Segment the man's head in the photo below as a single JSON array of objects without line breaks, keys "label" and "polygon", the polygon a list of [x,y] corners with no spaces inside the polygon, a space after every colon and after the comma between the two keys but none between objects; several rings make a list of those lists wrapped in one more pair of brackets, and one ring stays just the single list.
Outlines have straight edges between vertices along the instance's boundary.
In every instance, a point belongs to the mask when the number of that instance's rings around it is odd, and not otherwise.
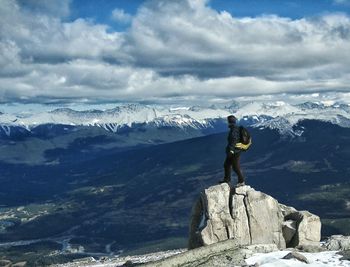
[{"label": "man's head", "polygon": [[236,124],[237,118],[233,115],[231,115],[227,117],[227,121],[229,126],[234,125]]}]

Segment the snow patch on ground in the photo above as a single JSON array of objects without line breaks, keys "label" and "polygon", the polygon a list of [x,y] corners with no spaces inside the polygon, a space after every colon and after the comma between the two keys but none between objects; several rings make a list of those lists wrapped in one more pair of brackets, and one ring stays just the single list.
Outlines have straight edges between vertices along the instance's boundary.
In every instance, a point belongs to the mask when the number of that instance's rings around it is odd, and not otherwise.
[{"label": "snow patch on ground", "polygon": [[350,267],[350,261],[340,260],[342,256],[337,254],[336,255],[337,251],[330,251],[315,253],[311,253],[301,252],[300,254],[304,255],[308,259],[310,263],[309,264],[301,262],[295,259],[281,259],[291,251],[276,251],[278,252],[265,253],[267,254],[259,253],[245,260],[248,265],[252,265],[256,264],[260,267],[302,267],[306,266],[311,267],[336,267],[341,266],[346,267]]}]

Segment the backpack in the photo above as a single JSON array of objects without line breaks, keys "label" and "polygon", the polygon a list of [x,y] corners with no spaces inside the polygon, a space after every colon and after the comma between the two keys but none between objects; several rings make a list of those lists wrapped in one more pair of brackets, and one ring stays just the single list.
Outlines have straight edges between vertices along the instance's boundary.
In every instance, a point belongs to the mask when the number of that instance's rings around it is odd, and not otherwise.
[{"label": "backpack", "polygon": [[252,143],[251,141],[251,137],[249,132],[245,127],[241,126],[239,128],[240,139],[240,143],[239,141],[235,146],[235,148],[237,148],[243,151],[247,151]]}]

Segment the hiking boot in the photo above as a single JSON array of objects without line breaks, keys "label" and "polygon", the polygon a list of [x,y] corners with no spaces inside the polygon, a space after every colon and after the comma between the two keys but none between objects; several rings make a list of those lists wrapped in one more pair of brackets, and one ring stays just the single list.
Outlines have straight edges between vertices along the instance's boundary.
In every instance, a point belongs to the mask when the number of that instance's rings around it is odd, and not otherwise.
[{"label": "hiking boot", "polygon": [[219,180],[219,184],[225,183],[230,184],[230,181],[228,181],[224,179],[220,181]]},{"label": "hiking boot", "polygon": [[238,187],[245,186],[245,182],[240,182],[242,183],[237,183],[236,187]]}]

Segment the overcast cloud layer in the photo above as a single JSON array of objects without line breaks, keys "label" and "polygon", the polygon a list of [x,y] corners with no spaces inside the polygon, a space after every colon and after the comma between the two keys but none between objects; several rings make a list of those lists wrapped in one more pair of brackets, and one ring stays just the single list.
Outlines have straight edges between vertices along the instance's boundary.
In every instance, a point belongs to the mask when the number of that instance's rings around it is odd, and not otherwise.
[{"label": "overcast cloud layer", "polygon": [[350,18],[344,14],[332,14],[295,20],[273,16],[264,16],[253,18],[235,18],[226,12],[219,12],[210,8],[204,0],[150,1],[141,6],[134,18],[120,9],[111,10],[111,18],[122,23],[130,23],[130,27],[124,32],[115,32],[106,25],[100,25],[85,19],[66,22],[65,18],[69,15],[69,0],[61,1],[59,7],[54,5],[59,1],[41,1],[2,0],[0,8],[0,102],[93,102],[116,101],[150,101],[159,102],[170,99],[185,100],[205,99],[212,100],[240,97],[254,98],[263,95],[292,95],[335,92],[338,97],[350,90]]}]

